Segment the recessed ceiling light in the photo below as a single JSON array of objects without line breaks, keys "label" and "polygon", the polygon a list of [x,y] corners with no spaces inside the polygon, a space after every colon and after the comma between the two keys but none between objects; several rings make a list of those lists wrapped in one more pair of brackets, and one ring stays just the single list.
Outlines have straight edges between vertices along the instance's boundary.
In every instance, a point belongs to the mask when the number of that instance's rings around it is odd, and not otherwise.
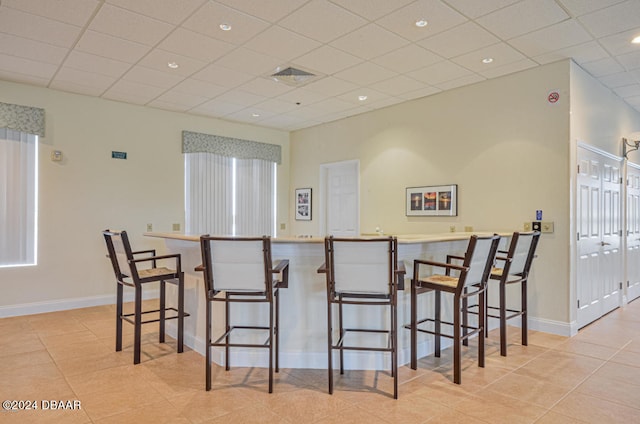
[{"label": "recessed ceiling light", "polygon": [[415,22],[415,25],[420,28],[426,27],[428,24],[428,22],[426,20],[422,19]]},{"label": "recessed ceiling light", "polygon": [[180,65],[173,61],[172,62],[168,62],[167,66],[172,69],[177,69],[179,66]]},{"label": "recessed ceiling light", "polygon": [[632,43],[635,44],[640,44],[640,35],[633,38]]},{"label": "recessed ceiling light", "polygon": [[258,117],[261,115],[257,113],[252,113],[252,117]]},{"label": "recessed ceiling light", "polygon": [[490,58],[486,58],[482,59],[482,61],[484,64],[488,64],[493,62],[494,59],[489,57]]},{"label": "recessed ceiling light", "polygon": [[367,100],[368,96],[364,95],[360,95],[359,97],[358,95],[358,99],[359,101],[363,101]]},{"label": "recessed ceiling light", "polygon": [[228,31],[231,30],[231,26],[230,24],[222,23],[224,24],[220,24],[220,28],[224,31]]}]

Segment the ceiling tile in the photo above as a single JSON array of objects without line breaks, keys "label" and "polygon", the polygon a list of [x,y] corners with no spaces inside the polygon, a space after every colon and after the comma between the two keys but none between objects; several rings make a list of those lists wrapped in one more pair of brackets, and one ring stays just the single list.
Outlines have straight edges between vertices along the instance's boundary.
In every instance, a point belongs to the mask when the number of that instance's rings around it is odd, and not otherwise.
[{"label": "ceiling tile", "polygon": [[414,44],[411,44],[390,52],[382,56],[373,59],[372,62],[376,63],[388,69],[401,73],[405,73],[436,63],[443,60],[443,58]]},{"label": "ceiling tile", "polygon": [[602,37],[632,29],[639,28],[640,24],[638,18],[640,15],[640,2],[636,0],[630,0],[616,4],[607,8],[590,13],[578,18],[595,37]]},{"label": "ceiling tile", "polygon": [[629,85],[616,88],[614,90],[619,96],[624,98],[627,97],[636,96],[640,96],[640,83],[637,84]]},{"label": "ceiling tile", "polygon": [[618,73],[624,71],[623,67],[617,62],[612,58],[607,58],[600,60],[581,64],[581,66],[589,72],[589,73],[597,78],[607,75]]},{"label": "ceiling tile", "polygon": [[309,0],[289,0],[267,1],[243,0],[217,0],[217,2],[225,4],[230,7],[270,22],[276,22],[300,7],[305,4]]},{"label": "ceiling tile", "polygon": [[534,57],[535,61],[541,64],[545,64],[568,58],[573,58],[578,63],[582,63],[595,61],[609,57],[607,53],[598,42],[593,41],[579,45],[570,47],[553,52]]},{"label": "ceiling tile", "polygon": [[473,74],[467,76],[448,81],[437,84],[435,86],[443,90],[448,90],[464,86],[469,85],[485,80],[485,78],[479,75]]},{"label": "ceiling tile", "polygon": [[[183,27],[220,40],[236,45],[240,45],[244,43],[266,29],[270,24],[265,21],[230,8],[214,1],[209,1],[193,15],[183,23]],[[231,25],[231,30],[227,31],[221,30],[220,25],[225,24]]]},{"label": "ceiling tile", "polygon": [[500,41],[499,39],[478,25],[472,22],[468,22],[461,25],[428,38],[419,42],[420,45],[446,58],[458,56],[489,45],[494,44]]},{"label": "ceiling tile", "polygon": [[408,41],[398,36],[375,24],[370,24],[342,37],[330,43],[332,46],[367,60],[373,59],[375,57],[380,56],[392,50],[400,48],[408,44]]},{"label": "ceiling tile", "polygon": [[478,71],[479,74],[487,78],[493,78],[517,72],[534,67],[538,65],[537,63],[529,59],[525,59],[514,62],[505,65],[492,68],[481,71]]},{"label": "ceiling tile", "polygon": [[196,9],[203,5],[208,0],[106,0],[106,2],[131,11],[154,18],[155,19],[174,24],[178,24],[193,13]]},{"label": "ceiling tile", "polygon": [[99,87],[95,86],[88,86],[79,84],[75,82],[55,80],[47,86],[50,88],[56,90],[64,91],[89,96],[98,97],[105,91]]},{"label": "ceiling tile", "polygon": [[160,100],[156,99],[149,102],[144,106],[152,107],[169,111],[180,112],[187,112],[190,108],[184,105],[181,105],[177,103],[173,103]]},{"label": "ceiling tile", "polygon": [[327,45],[324,45],[294,60],[294,64],[299,65],[313,71],[329,75],[362,62],[362,59],[356,57],[350,54]]},{"label": "ceiling tile", "polygon": [[586,32],[580,24],[573,20],[568,20],[522,36],[509,40],[509,44],[528,56],[537,56],[564,48],[591,41],[592,37]]},{"label": "ceiling tile", "polygon": [[244,106],[245,107],[254,105],[265,100],[265,97],[257,95],[244,91],[240,89],[237,89],[232,92],[227,92],[220,95],[215,98],[215,100],[220,101],[227,101],[235,104]]},{"label": "ceiling tile", "polygon": [[127,72],[122,78],[124,80],[130,82],[142,83],[151,86],[167,89],[173,87],[184,79],[184,77],[177,75],[159,71],[141,66],[136,65]]},{"label": "ceiling tile", "polygon": [[86,53],[75,50],[70,53],[63,66],[83,71],[100,74],[117,78],[121,77],[131,66],[131,64]]},{"label": "ceiling tile", "polygon": [[55,74],[57,67],[54,65],[23,58],[19,58],[14,56],[8,56],[4,54],[0,54],[0,70],[6,72],[10,72],[18,74],[22,74],[29,77],[35,77],[41,79],[50,79]]},{"label": "ceiling tile", "polygon": [[263,75],[269,73],[273,73],[278,66],[283,62],[277,58],[260,53],[242,47],[232,51],[215,62],[216,65],[255,76]]},{"label": "ceiling tile", "polygon": [[630,53],[618,56],[616,58],[628,71],[640,68],[640,51],[636,52]]},{"label": "ceiling tile", "polygon": [[419,90],[425,87],[425,84],[403,75],[399,75],[389,79],[372,84],[371,87],[383,93],[394,96],[403,94],[412,91]]},{"label": "ceiling tile", "polygon": [[323,43],[327,43],[343,35],[353,31],[368,23],[366,20],[326,0],[312,0],[282,20],[278,24],[285,28],[319,41]]},{"label": "ceiling tile", "polygon": [[[171,74],[180,75],[185,77],[189,76],[205,67],[208,63],[200,61],[171,52],[159,49],[154,49],[141,60],[138,64],[146,67]],[[168,66],[168,64],[174,62],[178,65],[178,68],[173,69]]]},{"label": "ceiling tile", "polygon": [[119,80],[105,93],[104,93],[102,97],[110,99],[138,104],[145,104],[154,99],[163,93],[165,89],[158,87],[125,80]]},{"label": "ceiling tile", "polygon": [[93,31],[86,31],[77,44],[76,49],[83,52],[90,53],[108,58],[117,60],[128,63],[135,63],[149,51],[149,47],[142,44],[136,43]]},{"label": "ceiling tile", "polygon": [[[463,16],[439,0],[418,0],[376,21],[377,24],[403,37],[412,41],[420,40],[464,23],[468,19]],[[416,21],[422,18],[428,22],[428,26],[420,28],[415,25]]]},{"label": "ceiling tile", "polygon": [[[345,93],[336,97],[343,101],[350,103],[355,106],[366,106],[374,102],[380,102],[390,97],[389,95],[367,87],[364,87]],[[364,100],[360,100],[359,97],[363,95],[368,97]]]},{"label": "ceiling tile", "polygon": [[398,97],[404,100],[411,100],[425,97],[441,92],[442,90],[436,87],[430,86],[425,86],[425,88],[408,92],[400,95]]},{"label": "ceiling tile", "polygon": [[[10,81],[38,86],[47,87],[50,80],[50,78],[44,78],[28,75],[16,73],[10,70],[5,72],[2,68],[2,64],[0,64],[0,80]],[[2,56],[0,54],[0,59]]]},{"label": "ceiling tile", "polygon": [[105,4],[92,21],[89,27],[92,30],[127,40],[147,45],[155,45],[169,33],[174,27],[167,23],[163,22],[117,7]]},{"label": "ceiling tile", "polygon": [[625,98],[625,101],[629,103],[630,105],[635,106],[640,106],[640,96],[631,96],[633,97],[629,97]]},{"label": "ceiling tile", "polygon": [[476,18],[482,16],[520,1],[521,0],[481,0],[483,1],[475,0],[443,0],[461,13],[470,18]]},{"label": "ceiling tile", "polygon": [[351,68],[336,73],[335,76],[341,79],[352,82],[355,84],[366,85],[390,78],[396,75],[396,73],[371,62],[364,62]]},{"label": "ceiling tile", "polygon": [[414,1],[415,0],[330,0],[331,2],[351,11],[371,21],[376,20]]},{"label": "ceiling tile", "polygon": [[266,52],[283,60],[288,61],[304,54],[320,46],[320,43],[293,32],[277,26],[272,26],[261,33],[245,44],[245,47],[260,52]]},{"label": "ceiling tile", "polygon": [[236,47],[232,44],[228,43],[182,28],[178,28],[158,45],[159,48],[196,59],[209,62],[214,61]]},{"label": "ceiling tile", "polygon": [[314,91],[322,94],[323,98],[339,95],[357,88],[356,84],[337,78],[329,76],[308,84],[304,87],[308,91]]},{"label": "ceiling tile", "polygon": [[20,11],[6,7],[0,7],[0,24],[1,32],[14,35],[33,40],[39,41],[61,47],[72,47],[81,32],[81,28],[76,26]]},{"label": "ceiling tile", "polygon": [[49,18],[58,21],[74,25],[78,27],[83,27],[88,19],[89,19],[101,2],[97,0],[58,0],[54,1],[50,0],[2,0],[2,6],[20,10],[24,12]]},{"label": "ceiling tile", "polygon": [[277,99],[269,99],[254,105],[259,108],[272,111],[275,113],[286,113],[298,107],[300,107],[294,103],[289,101],[285,101]]},{"label": "ceiling tile", "polygon": [[214,99],[191,110],[198,113],[199,113],[216,117],[223,116],[236,112],[245,108],[246,106],[241,105],[237,104],[227,101]]},{"label": "ceiling tile", "polygon": [[[481,72],[506,65],[507,64],[525,59],[525,56],[505,43],[498,43],[452,59],[452,61],[466,68],[476,72]],[[492,58],[492,62],[487,64],[482,61],[486,58]]]},{"label": "ceiling tile", "polygon": [[238,86],[256,77],[253,75],[233,70],[219,66],[215,64],[211,64],[192,76],[197,80],[206,81],[214,84],[224,86],[228,89]]},{"label": "ceiling tile", "polygon": [[88,87],[94,87],[101,93],[111,86],[116,80],[116,78],[109,76],[72,68],[68,67],[63,67],[58,70],[53,81],[69,82]]},{"label": "ceiling tile", "polygon": [[294,87],[277,82],[270,78],[258,77],[240,86],[239,88],[250,93],[266,97],[273,97],[281,95],[288,91],[293,90]]},{"label": "ceiling tile", "polygon": [[201,81],[194,79],[186,79],[172,88],[172,91],[197,96],[203,96],[209,98],[215,97],[228,90],[228,89],[222,86],[203,81]]},{"label": "ceiling tile", "polygon": [[408,73],[407,76],[430,85],[436,86],[438,84],[470,75],[471,71],[450,61],[443,61],[419,70]]},{"label": "ceiling tile", "polygon": [[633,73],[625,72],[620,72],[613,74],[607,75],[599,78],[600,82],[609,87],[614,88],[631,85],[639,82],[634,78]]},{"label": "ceiling tile", "polygon": [[[288,92],[278,97],[277,100],[279,100],[297,105],[295,109],[299,109],[300,107],[312,104],[327,98],[328,94],[316,91],[307,90],[306,86]],[[349,90],[346,89],[339,94],[341,94]]]},{"label": "ceiling tile", "polygon": [[185,107],[185,109],[190,109],[204,103],[210,98],[202,96],[189,94],[181,92],[175,90],[171,90],[164,93],[155,100],[156,101],[164,102]]},{"label": "ceiling tile", "polygon": [[634,52],[635,51],[640,51],[640,46],[631,42],[635,36],[640,36],[640,26],[639,28],[600,38],[599,41],[606,50],[613,55],[617,55]]},{"label": "ceiling tile", "polygon": [[486,29],[504,39],[509,39],[559,22],[569,18],[565,11],[552,0],[524,0],[479,18],[475,21]]},{"label": "ceiling tile", "polygon": [[583,15],[590,12],[605,8],[614,4],[621,2],[625,0],[558,0],[574,17]]},{"label": "ceiling tile", "polygon": [[35,60],[42,62],[59,65],[66,56],[68,49],[37,41],[31,40],[13,35],[0,33],[0,53]]}]

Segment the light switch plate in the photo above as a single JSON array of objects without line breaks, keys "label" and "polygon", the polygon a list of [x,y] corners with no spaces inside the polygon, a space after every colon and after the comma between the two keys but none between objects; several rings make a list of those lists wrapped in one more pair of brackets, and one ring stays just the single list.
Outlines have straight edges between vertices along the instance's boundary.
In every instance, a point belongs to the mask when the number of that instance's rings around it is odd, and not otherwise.
[{"label": "light switch plate", "polygon": [[541,224],[541,232],[544,233],[553,233],[554,231],[554,222],[550,221],[542,221]]}]

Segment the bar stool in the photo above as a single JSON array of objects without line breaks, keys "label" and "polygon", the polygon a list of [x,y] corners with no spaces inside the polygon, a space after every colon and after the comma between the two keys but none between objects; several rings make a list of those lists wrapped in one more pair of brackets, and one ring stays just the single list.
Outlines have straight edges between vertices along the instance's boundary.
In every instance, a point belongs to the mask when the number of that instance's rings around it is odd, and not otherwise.
[{"label": "bar stool", "polygon": [[[530,270],[533,261],[540,236],[540,232],[514,232],[512,236],[508,251],[500,251],[496,259],[496,267],[492,270],[489,281],[497,281],[499,285],[499,306],[486,306],[488,310],[497,311],[497,315],[487,313],[487,320],[489,317],[499,319],[500,325],[500,356],[507,356],[507,329],[506,320],[521,316],[522,345],[526,346],[528,342],[527,307],[527,283]],[[520,283],[521,293],[521,303],[519,309],[507,308],[506,301],[506,285]]]},{"label": "bar stool", "polygon": [[[184,320],[189,314],[184,312],[184,274],[181,269],[181,254],[174,254],[157,256],[155,249],[139,251],[132,251],[128,236],[126,231],[113,231],[106,229],[103,234],[117,283],[116,312],[116,351],[122,351],[122,322],[126,321],[134,325],[134,364],[140,363],[141,351],[141,325],[150,323],[159,322],[159,343],[165,343],[165,320],[178,319],[177,332],[177,353],[183,353],[184,327]],[[160,282],[160,290],[159,309],[149,310],[142,310],[142,293],[143,285],[152,282]],[[133,287],[135,292],[134,303],[134,313],[123,314],[123,286]],[[166,307],[165,283],[176,284],[178,289],[177,307]],[[160,317],[156,319],[142,320],[143,316],[152,313],[158,313]],[[161,267],[157,264],[170,261],[172,268]],[[171,316],[166,316],[167,310],[176,314]]]},{"label": "bar stool", "polygon": [[[461,265],[452,264],[450,260],[456,257],[450,255],[447,259],[447,263],[414,259],[414,267],[411,285],[411,323],[404,327],[411,330],[411,358],[410,365],[413,370],[417,369],[417,332],[432,334],[435,336],[435,356],[440,358],[441,348],[441,337],[453,338],[454,361],[454,383],[461,384],[461,342],[478,333],[478,367],[484,367],[484,359],[485,289],[496,255],[500,236],[475,236],[471,237]],[[467,316],[462,303],[472,296],[477,296],[480,305],[478,325],[473,327],[461,321],[461,315]],[[418,319],[418,294],[434,291],[434,318]],[[441,292],[452,294],[453,308],[453,322],[443,321],[441,317]],[[445,269],[444,274],[433,273],[425,276],[421,271],[424,266],[429,266],[433,269]],[[442,334],[442,324],[452,326],[452,334]],[[419,328],[424,322],[433,322],[433,329]]]},{"label": "bar stool", "polygon": [[[278,289],[288,287],[288,260],[281,260],[272,267],[271,241],[270,237],[218,237],[202,236],[200,239],[203,265],[195,269],[203,271],[206,301],[206,391],[211,390],[211,347],[225,347],[225,369],[230,371],[230,347],[268,348],[269,366],[269,393],[273,392],[273,366],[275,349],[275,371],[279,372],[279,302]],[[267,303],[269,307],[269,316],[259,325],[230,325],[231,312],[230,307],[231,303]],[[225,333],[212,342],[212,302],[225,302]],[[231,335],[235,330],[263,330],[267,332],[267,340],[262,343],[237,343],[231,341]],[[276,274],[282,275],[279,280],[273,279]]]},{"label": "bar stool", "polygon": [[[317,271],[326,274],[327,292],[328,354],[328,393],[333,394],[333,351],[338,349],[340,374],[344,374],[344,351],[370,351],[389,352],[391,356],[391,375],[394,380],[394,399],[398,399],[397,342],[397,292],[404,277],[404,263],[398,263],[397,252],[397,241],[396,237],[376,238],[336,238],[332,236],[325,238],[325,263]],[[389,307],[389,329],[353,328],[345,328],[344,305],[352,305],[365,306],[380,305]],[[388,335],[387,347],[365,346],[358,346],[344,343],[349,332],[364,333],[379,333]],[[334,341],[333,320],[333,307],[338,304],[338,341]]]}]

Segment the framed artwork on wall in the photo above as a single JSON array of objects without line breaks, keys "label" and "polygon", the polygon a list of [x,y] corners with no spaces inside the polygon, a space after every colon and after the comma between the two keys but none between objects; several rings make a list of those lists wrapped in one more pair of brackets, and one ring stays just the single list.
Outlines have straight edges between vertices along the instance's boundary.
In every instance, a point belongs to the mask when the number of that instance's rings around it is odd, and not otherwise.
[{"label": "framed artwork on wall", "polygon": [[312,188],[301,188],[295,190],[295,219],[297,220],[310,221],[312,218]]},{"label": "framed artwork on wall", "polygon": [[406,188],[406,216],[457,216],[457,184],[452,185],[411,187]]}]

